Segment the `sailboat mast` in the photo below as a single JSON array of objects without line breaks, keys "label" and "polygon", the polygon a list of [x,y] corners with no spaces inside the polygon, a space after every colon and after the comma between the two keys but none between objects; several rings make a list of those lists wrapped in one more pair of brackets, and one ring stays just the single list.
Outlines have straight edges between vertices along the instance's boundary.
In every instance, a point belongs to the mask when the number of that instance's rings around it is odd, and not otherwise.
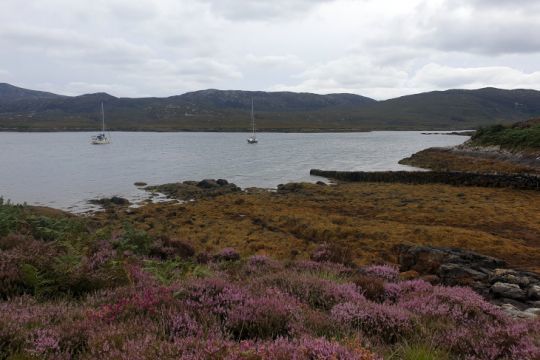
[{"label": "sailboat mast", "polygon": [[103,134],[105,132],[105,128],[104,113],[104,107],[103,102],[101,102],[101,106],[102,120],[102,130]]},{"label": "sailboat mast", "polygon": [[253,97],[252,99],[251,115],[252,121],[252,133],[254,137],[255,134],[255,125],[254,112],[254,108]]}]

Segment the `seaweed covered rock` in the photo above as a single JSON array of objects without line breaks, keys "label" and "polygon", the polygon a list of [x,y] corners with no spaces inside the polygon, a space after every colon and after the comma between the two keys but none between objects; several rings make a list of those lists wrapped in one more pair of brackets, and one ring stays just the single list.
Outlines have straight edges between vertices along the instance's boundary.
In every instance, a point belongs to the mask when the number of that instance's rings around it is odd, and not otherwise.
[{"label": "seaweed covered rock", "polygon": [[187,200],[213,197],[230,193],[242,191],[238,186],[223,179],[205,179],[200,181],[187,181],[146,187],[145,190],[155,192],[159,192],[176,199],[181,200]]}]

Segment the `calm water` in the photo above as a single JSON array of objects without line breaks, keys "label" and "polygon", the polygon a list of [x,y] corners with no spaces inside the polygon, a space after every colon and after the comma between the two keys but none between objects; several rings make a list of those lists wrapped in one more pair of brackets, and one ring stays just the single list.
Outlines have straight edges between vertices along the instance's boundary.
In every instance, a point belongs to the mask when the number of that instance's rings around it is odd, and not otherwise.
[{"label": "calm water", "polygon": [[80,210],[85,208],[87,200],[98,197],[117,195],[136,200],[146,195],[134,186],[134,182],[141,181],[152,184],[209,178],[224,178],[242,187],[274,187],[278,184],[293,181],[312,181],[318,179],[309,175],[309,169],[314,168],[341,170],[398,170],[411,168],[397,163],[400,159],[427,147],[456,145],[466,140],[464,136],[441,135],[422,135],[416,132],[326,133],[322,134],[274,133],[262,133],[258,135],[260,142],[256,146],[245,143],[249,134],[233,133],[166,133],[116,132],[111,134],[113,143],[105,146],[89,145],[90,133],[0,133],[0,195],[15,202],[44,205],[65,209]]}]

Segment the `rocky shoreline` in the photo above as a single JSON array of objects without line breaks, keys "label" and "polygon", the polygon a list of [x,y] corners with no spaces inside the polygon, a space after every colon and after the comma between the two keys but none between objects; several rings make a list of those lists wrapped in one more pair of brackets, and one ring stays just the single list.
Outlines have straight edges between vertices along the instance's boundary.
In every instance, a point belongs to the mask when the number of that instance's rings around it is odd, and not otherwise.
[{"label": "rocky shoreline", "polygon": [[391,171],[373,172],[351,171],[330,171],[315,169],[311,169],[309,174],[343,181],[360,182],[406,183],[409,184],[426,184],[435,183],[462,186],[471,186],[505,188],[512,188],[526,190],[540,190],[540,177],[535,175],[525,174],[486,174],[459,172],[446,172],[432,171],[428,172],[420,171]]},{"label": "rocky shoreline", "polygon": [[395,249],[402,276],[411,277],[420,277],[433,283],[438,283],[449,286],[469,286],[482,295],[489,301],[498,305],[511,316],[519,318],[535,318],[540,316],[540,274],[508,268],[506,262],[499,259],[458,248],[443,248],[428,246],[419,246],[400,244]]}]

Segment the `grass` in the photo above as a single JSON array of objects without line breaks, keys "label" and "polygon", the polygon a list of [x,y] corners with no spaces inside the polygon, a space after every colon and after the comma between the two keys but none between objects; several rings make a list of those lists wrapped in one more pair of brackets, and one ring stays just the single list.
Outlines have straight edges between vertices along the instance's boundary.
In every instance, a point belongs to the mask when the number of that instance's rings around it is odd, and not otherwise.
[{"label": "grass", "polygon": [[540,166],[535,166],[531,163],[519,163],[501,158],[497,155],[481,154],[474,155],[469,152],[465,152],[453,151],[449,149],[433,148],[429,148],[416,153],[409,157],[401,160],[399,163],[401,164],[430,169],[434,171],[458,171],[484,173],[515,173],[540,174]]},{"label": "grass", "polygon": [[237,193],[220,196],[214,199],[202,199],[188,204],[153,204],[127,212],[123,211],[98,213],[93,219],[103,226],[111,226],[120,232],[124,222],[128,221],[153,236],[163,235],[189,243],[199,252],[211,253],[225,247],[233,247],[243,255],[264,254],[281,259],[307,258],[312,251],[323,243],[334,243],[347,248],[355,263],[362,264],[379,261],[395,261],[392,249],[398,243],[408,243],[460,247],[501,258],[509,262],[512,266],[540,270],[537,260],[540,256],[540,193],[535,191],[520,191],[509,189],[494,189],[474,187],[460,187],[433,184],[423,185],[360,183],[344,183],[336,186],[302,185],[295,191],[284,193],[263,192],[255,194]]}]

